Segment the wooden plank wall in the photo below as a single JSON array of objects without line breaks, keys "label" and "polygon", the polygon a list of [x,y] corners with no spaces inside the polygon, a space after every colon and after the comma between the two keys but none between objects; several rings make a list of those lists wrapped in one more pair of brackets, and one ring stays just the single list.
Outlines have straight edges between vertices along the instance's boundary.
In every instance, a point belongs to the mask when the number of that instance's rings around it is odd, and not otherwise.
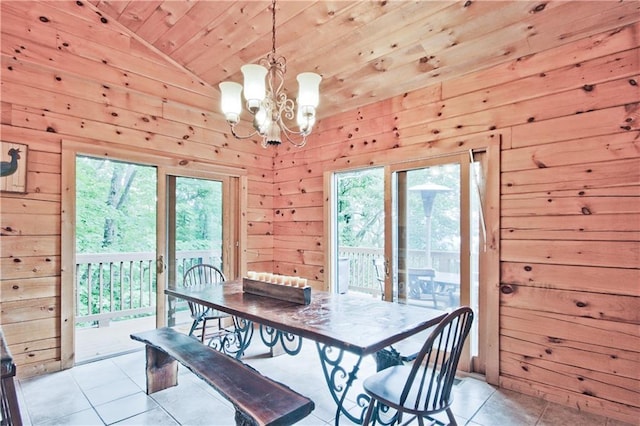
[{"label": "wooden plank wall", "polygon": [[266,264],[257,263],[255,267],[270,268],[272,245],[272,152],[264,150],[251,141],[228,141],[223,131],[228,128],[219,114],[212,114],[219,102],[217,91],[204,85],[127,33],[120,25],[100,16],[90,4],[81,2],[1,2],[2,57],[1,136],[3,141],[27,144],[29,148],[27,186],[27,195],[2,193],[0,208],[0,310],[0,322],[22,377],[60,369],[60,312],[61,276],[60,253],[61,223],[61,139],[76,140],[97,144],[113,144],[136,151],[164,155],[185,167],[201,162],[245,168],[250,164],[249,181],[247,258],[252,262],[267,259]]},{"label": "wooden plank wall", "polygon": [[306,276],[316,288],[325,288],[323,172],[329,170],[376,165],[430,156],[483,144],[502,136],[500,364],[502,386],[634,423],[640,415],[638,381],[640,359],[639,324],[640,157],[638,128],[640,23],[618,27],[529,57],[523,51],[518,60],[441,84],[428,86],[420,90],[320,121],[305,150],[278,148],[276,157],[248,142],[226,141],[219,115],[211,115],[218,95],[191,76],[177,70],[135,38],[94,12],[90,5],[73,2],[2,2],[2,78],[1,139],[30,145],[28,195],[1,195],[0,321],[23,376],[60,369],[60,155],[62,138],[119,145],[137,151],[163,154],[182,162],[202,161],[248,168],[249,182],[247,268]]},{"label": "wooden plank wall", "polygon": [[325,286],[323,172],[333,170],[383,165],[387,163],[431,156],[480,145],[488,138],[502,136],[501,191],[500,386],[636,424],[640,414],[640,212],[640,41],[640,23],[636,22],[549,50],[447,82],[323,120],[304,150],[280,149],[275,161],[274,262],[277,272],[307,275],[319,287]]}]

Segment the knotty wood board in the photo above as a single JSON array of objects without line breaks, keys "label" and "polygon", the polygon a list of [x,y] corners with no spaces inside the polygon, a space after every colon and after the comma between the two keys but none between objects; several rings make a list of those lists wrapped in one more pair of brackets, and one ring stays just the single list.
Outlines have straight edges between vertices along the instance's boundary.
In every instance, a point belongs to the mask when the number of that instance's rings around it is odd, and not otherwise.
[{"label": "knotty wood board", "polygon": [[[353,41],[340,45],[341,52],[362,55],[356,59],[344,58],[339,67],[358,66],[356,71],[339,72],[335,65],[319,67],[322,75],[320,118],[305,150],[282,146],[274,150],[261,150],[254,141],[233,141],[217,108],[218,88],[200,85],[198,79],[163,58],[161,49],[173,49],[166,42],[184,40],[187,35],[176,28],[156,38],[157,46],[148,45],[116,23],[116,19],[139,29],[161,2],[93,2],[114,15],[104,25],[91,7],[80,8],[73,2],[3,2],[2,42],[3,92],[1,132],[4,140],[28,144],[31,152],[60,153],[62,138],[146,154],[181,161],[237,165],[248,168],[247,250],[248,269],[277,271],[283,274],[309,276],[313,288],[326,288],[323,239],[327,220],[311,210],[324,208],[323,174],[331,171],[375,166],[462,151],[502,136],[502,181],[517,183],[513,187],[502,185],[502,237],[493,236],[501,246],[501,276],[496,281],[565,291],[583,297],[585,293],[604,294],[608,300],[638,296],[639,272],[635,255],[635,205],[637,182],[637,117],[632,67],[637,63],[637,6],[633,2],[593,4],[574,12],[575,4],[549,2],[541,12],[526,11],[526,2],[505,2],[499,7],[512,12],[503,24],[520,42],[498,40],[484,53],[487,59],[500,62],[480,69],[457,59],[474,59],[474,49],[494,40],[489,27],[473,28],[476,22],[495,23],[476,14],[488,4],[433,4],[433,11],[411,3],[414,12],[405,17],[399,2],[381,6],[354,2],[344,6],[312,1],[284,26],[320,18],[322,24],[300,37],[282,33],[282,53],[292,53],[304,68],[321,55],[306,40],[320,40],[328,50],[332,39]],[[50,221],[60,214],[60,191],[57,161],[44,155],[30,176],[36,183],[25,197],[2,196],[1,213],[26,236],[55,235],[60,226],[32,227],[33,220]],[[438,33],[440,50],[421,66],[403,44],[364,50],[370,44],[348,36],[367,19],[417,28],[423,17],[435,15],[465,22],[448,32]],[[57,296],[61,289],[59,254],[57,249],[50,255],[0,259],[3,294],[15,300]],[[500,381],[517,390],[618,418],[630,419],[628,406],[578,393],[578,386],[561,388],[523,381],[525,373],[517,371]],[[551,329],[574,337],[564,358],[589,366],[584,346],[590,344],[593,336],[574,323],[573,316],[557,313]],[[18,369],[33,375],[61,368],[60,361],[49,359],[57,350],[55,327],[46,328],[51,349],[41,347],[48,355]],[[521,331],[522,347],[504,352],[528,353],[535,339],[538,322],[532,321]],[[380,40],[411,39],[387,24],[382,30],[370,33],[371,41]],[[247,54],[260,56],[270,47],[252,42],[239,32],[232,36],[248,45]],[[195,44],[205,41],[206,32],[197,32],[192,45],[186,42],[181,53],[199,57]],[[603,353],[633,353],[602,338],[597,346]],[[359,93],[344,87],[361,80],[366,67],[374,76]],[[494,313],[508,333],[509,305]],[[394,89],[407,91],[387,100],[388,81],[402,80]],[[268,19],[268,2],[253,5],[254,13]],[[567,250],[548,261],[546,246],[558,246]],[[593,327],[625,328],[614,321],[594,320]],[[234,65],[246,57],[223,62],[233,75],[239,74]],[[534,18],[536,36],[524,29],[528,18]],[[203,57],[202,64],[208,73],[220,68]],[[572,213],[578,207],[598,208],[590,215]],[[27,350],[19,345],[13,355],[27,361]],[[553,199],[558,207],[543,209],[545,196]],[[625,266],[598,266],[603,255],[613,263]],[[14,283],[20,283],[19,295],[5,292]],[[459,38],[457,47],[443,44],[447,37]],[[275,209],[290,210],[274,223]],[[553,11],[564,9],[571,14],[551,17]],[[152,144],[143,141],[149,131],[154,134]],[[52,21],[44,24],[37,17],[47,14]],[[83,119],[92,132],[83,132],[80,126]],[[142,21],[134,22],[128,12],[137,13]],[[292,240],[297,239],[303,255],[296,251]],[[23,287],[37,280],[38,289]],[[458,70],[466,73],[447,82]],[[60,133],[46,131],[54,123]],[[23,239],[13,231],[6,238]],[[102,40],[116,40],[101,48]],[[440,69],[427,70],[439,61]],[[414,62],[402,66],[403,58]],[[586,246],[588,253],[576,253]]]},{"label": "knotty wood board", "polygon": [[639,296],[639,291],[637,283],[640,282],[640,270],[631,268],[604,268],[591,265],[582,266],[574,265],[556,265],[548,263],[522,262],[524,263],[502,261],[501,266],[501,282],[567,290],[578,292],[589,292],[628,296]]},{"label": "knotty wood board", "polygon": [[632,352],[569,340],[551,338],[544,336],[513,330],[504,330],[501,334],[501,346],[504,351],[514,353],[524,353],[533,357],[570,365],[575,363],[576,355],[582,360],[580,364],[582,368],[614,375],[620,375],[629,378],[637,377],[637,369],[640,364],[640,353]]},{"label": "knotty wood board", "polygon": [[50,297],[60,297],[60,281],[59,277],[39,277],[37,278],[3,279],[0,283],[0,291],[2,295],[2,303],[19,300],[25,300],[25,301]]}]

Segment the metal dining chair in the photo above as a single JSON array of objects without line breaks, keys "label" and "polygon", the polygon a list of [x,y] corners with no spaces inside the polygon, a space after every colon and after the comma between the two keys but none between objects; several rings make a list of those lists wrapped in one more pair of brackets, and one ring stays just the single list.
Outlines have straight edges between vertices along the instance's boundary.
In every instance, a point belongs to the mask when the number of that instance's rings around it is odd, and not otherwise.
[{"label": "metal dining chair", "polygon": [[[207,322],[211,320],[217,321],[218,329],[217,336],[230,332],[223,327],[222,322],[224,318],[230,317],[230,315],[193,302],[188,302],[193,322],[188,335],[192,336],[196,330],[201,329],[201,336],[200,338],[203,343],[206,335]],[[217,267],[207,264],[198,264],[189,268],[185,273],[183,279],[183,286],[187,287],[202,286],[206,285],[219,286],[227,280],[224,275]]]},{"label": "metal dining chair", "polygon": [[[449,314],[435,327],[411,365],[392,366],[369,377],[363,383],[364,389],[371,399],[364,418],[364,426],[381,419],[382,413],[394,413],[390,409],[396,410],[397,422],[401,424],[403,413],[412,416],[405,424],[417,418],[419,425],[423,426],[425,418],[432,422],[430,416],[445,410],[451,425],[457,425],[451,409],[453,398],[451,394],[457,368],[463,346],[471,327],[474,314],[470,307],[460,307]],[[389,419],[384,419],[383,424],[389,424]]]},{"label": "metal dining chair", "polygon": [[376,275],[376,280],[379,286],[381,295],[381,299],[384,300],[384,296],[385,274],[385,270],[384,259],[380,258],[374,258],[373,263]]}]

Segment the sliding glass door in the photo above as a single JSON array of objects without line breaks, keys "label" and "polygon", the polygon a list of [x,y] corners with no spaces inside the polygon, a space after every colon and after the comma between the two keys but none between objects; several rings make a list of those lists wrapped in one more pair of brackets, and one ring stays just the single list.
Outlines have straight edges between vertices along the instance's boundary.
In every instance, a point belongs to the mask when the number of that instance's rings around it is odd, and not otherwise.
[{"label": "sliding glass door", "polygon": [[[161,262],[166,271],[167,287],[180,286],[186,270],[197,264],[209,264],[221,270],[227,279],[235,278],[238,270],[236,251],[238,238],[237,233],[237,226],[233,218],[237,207],[233,201],[237,199],[237,178],[214,174],[185,176],[167,173],[165,177],[166,187],[166,255],[161,255]],[[167,321],[169,325],[191,321],[185,317],[187,311],[186,304],[179,305],[178,301],[170,300],[167,311]]]},{"label": "sliding glass door", "polygon": [[[123,350],[118,345],[123,342],[130,343],[128,336],[133,330],[130,325],[135,320],[147,320],[142,329],[166,326],[168,317],[175,322],[175,306],[167,305],[166,288],[181,282],[184,269],[194,263],[209,263],[222,269],[228,280],[239,276],[243,262],[242,231],[246,234],[246,221],[240,212],[246,209],[246,171],[197,162],[189,162],[189,167],[175,167],[175,158],[63,140],[62,165],[63,174],[61,256],[63,284],[60,297],[63,311],[61,325],[61,356],[65,369],[77,362]],[[121,333],[110,333],[120,324],[125,325]],[[85,327],[82,335],[75,330],[76,323]],[[97,349],[94,344],[84,342],[98,341],[102,346]]]},{"label": "sliding glass door", "polygon": [[469,189],[468,180],[463,181],[462,176],[468,169],[452,159],[444,159],[439,162],[429,162],[390,168],[392,187],[392,242],[390,255],[385,256],[392,261],[393,268],[397,273],[393,275],[392,286],[397,301],[446,311],[461,305],[462,283],[467,283],[469,242],[468,213],[469,203],[461,200],[468,199]]},{"label": "sliding glass door", "polygon": [[86,362],[139,348],[129,337],[129,333],[154,327],[156,320],[156,272],[155,265],[156,243],[156,168],[151,166],[88,156],[76,156],[75,174],[75,279],[74,283],[75,303],[75,352],[76,362]]},{"label": "sliding glass door", "polygon": [[[460,364],[461,368],[484,372],[488,341],[487,336],[497,339],[496,308],[496,295],[490,292],[497,284],[499,266],[496,246],[488,251],[486,245],[486,219],[481,206],[498,193],[497,172],[490,172],[484,149],[477,152],[462,152],[430,159],[388,165],[384,167],[336,172],[331,175],[331,246],[332,290],[341,293],[356,293],[397,303],[403,303],[448,312],[462,305],[470,305],[477,314],[467,350]],[[492,230],[497,231],[498,205],[492,207]],[[489,173],[493,187],[488,188],[486,182]],[[499,150],[491,147],[493,154]]]}]

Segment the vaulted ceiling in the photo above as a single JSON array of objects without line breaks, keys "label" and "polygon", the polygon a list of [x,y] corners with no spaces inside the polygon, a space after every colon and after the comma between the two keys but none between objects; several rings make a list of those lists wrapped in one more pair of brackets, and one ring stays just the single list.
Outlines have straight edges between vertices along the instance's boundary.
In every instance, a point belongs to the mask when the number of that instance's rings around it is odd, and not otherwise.
[{"label": "vaulted ceiling", "polygon": [[[287,89],[297,91],[296,74],[311,70],[322,75],[319,117],[331,115],[505,62],[505,69],[514,69],[518,61],[537,53],[582,37],[618,27],[632,20],[634,13],[639,13],[638,3],[631,1],[397,1],[281,1],[276,4],[277,53],[287,58]],[[129,1],[91,0],[105,17],[119,21],[139,37],[215,88],[220,81],[230,80],[241,82],[240,66],[244,64],[256,62],[272,49],[272,26],[271,1],[175,1],[171,0]]]}]

